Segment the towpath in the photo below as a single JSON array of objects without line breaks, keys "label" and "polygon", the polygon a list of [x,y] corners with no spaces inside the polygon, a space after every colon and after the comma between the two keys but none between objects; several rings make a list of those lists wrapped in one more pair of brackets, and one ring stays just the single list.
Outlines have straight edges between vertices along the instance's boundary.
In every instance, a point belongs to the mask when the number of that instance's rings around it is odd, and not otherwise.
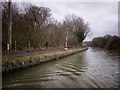
[{"label": "towpath", "polygon": [[[24,51],[10,52],[4,52],[3,51],[2,56],[3,61],[4,59],[13,58],[19,57],[30,56],[36,55],[49,53],[54,52],[60,51],[64,51],[64,47],[63,49],[53,49],[39,50],[35,50],[27,52],[28,51]],[[77,47],[75,48],[69,48],[69,50],[76,49],[76,48],[80,48],[81,47]]]}]

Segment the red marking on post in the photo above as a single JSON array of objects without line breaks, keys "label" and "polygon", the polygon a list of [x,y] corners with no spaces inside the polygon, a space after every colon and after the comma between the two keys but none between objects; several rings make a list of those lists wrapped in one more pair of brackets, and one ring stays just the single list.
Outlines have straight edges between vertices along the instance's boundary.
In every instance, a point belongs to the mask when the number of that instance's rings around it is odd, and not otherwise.
[{"label": "red marking on post", "polygon": [[67,27],[67,31],[68,33],[68,29]]},{"label": "red marking on post", "polygon": [[63,47],[66,48],[67,48],[67,46]]}]

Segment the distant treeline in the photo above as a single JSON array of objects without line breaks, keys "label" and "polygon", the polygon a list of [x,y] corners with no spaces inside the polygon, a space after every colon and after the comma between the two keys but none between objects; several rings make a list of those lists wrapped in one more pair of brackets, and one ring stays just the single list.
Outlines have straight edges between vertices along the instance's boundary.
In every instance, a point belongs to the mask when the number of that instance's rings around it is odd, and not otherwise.
[{"label": "distant treeline", "polygon": [[105,49],[119,51],[120,53],[120,37],[116,36],[106,35],[103,37],[99,37],[93,38],[92,42],[91,42],[90,46],[95,47],[105,48]]},{"label": "distant treeline", "polygon": [[[85,38],[90,31],[89,24],[90,23],[84,22],[84,20],[82,18],[77,16],[73,14],[72,15],[70,14],[66,15],[64,19],[60,22],[59,22],[52,17],[51,9],[47,7],[41,7],[28,3],[12,3],[12,48],[14,51],[15,42],[16,40],[17,49],[19,49],[34,48],[34,49],[38,48],[40,49],[46,47],[56,47],[56,48],[60,47],[64,47],[65,43],[66,35],[67,28],[69,28],[68,42],[68,46],[70,47],[82,45],[82,43]],[[4,52],[7,48],[8,38],[8,26],[9,22],[8,13],[8,3],[4,2],[2,4],[2,48]]]}]

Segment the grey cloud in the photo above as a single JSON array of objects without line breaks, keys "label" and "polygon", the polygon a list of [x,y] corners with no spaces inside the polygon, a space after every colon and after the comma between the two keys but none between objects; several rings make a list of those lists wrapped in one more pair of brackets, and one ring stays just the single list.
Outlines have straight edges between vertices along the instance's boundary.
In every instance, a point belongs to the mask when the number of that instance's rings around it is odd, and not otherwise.
[{"label": "grey cloud", "polygon": [[70,14],[76,14],[78,16],[82,17],[87,23],[87,20],[90,24],[91,28],[91,32],[93,32],[93,35],[91,36],[89,36],[85,39],[88,40],[92,40],[92,38],[98,36],[102,36],[106,34],[117,35],[118,35],[118,27],[117,29],[118,21],[118,3],[116,2],[48,2],[40,3],[42,2],[38,3],[36,4],[40,6],[44,6],[48,7],[52,10],[52,14],[54,18],[60,21],[63,19],[64,19],[65,15],[69,13]]}]

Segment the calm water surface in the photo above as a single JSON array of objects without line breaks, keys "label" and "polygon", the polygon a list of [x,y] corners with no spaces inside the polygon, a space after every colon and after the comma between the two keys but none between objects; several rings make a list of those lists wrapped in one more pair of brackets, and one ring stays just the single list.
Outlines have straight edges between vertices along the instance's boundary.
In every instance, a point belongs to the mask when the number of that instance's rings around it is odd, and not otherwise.
[{"label": "calm water surface", "polygon": [[117,88],[118,86],[118,74],[119,76],[118,69],[118,59],[120,59],[120,55],[117,54],[117,53],[99,49],[95,48],[89,48],[88,50],[75,54],[71,56],[66,57],[62,59],[60,59],[46,63],[18,72],[5,76],[3,76],[3,81],[2,79],[3,87],[4,88]]}]

